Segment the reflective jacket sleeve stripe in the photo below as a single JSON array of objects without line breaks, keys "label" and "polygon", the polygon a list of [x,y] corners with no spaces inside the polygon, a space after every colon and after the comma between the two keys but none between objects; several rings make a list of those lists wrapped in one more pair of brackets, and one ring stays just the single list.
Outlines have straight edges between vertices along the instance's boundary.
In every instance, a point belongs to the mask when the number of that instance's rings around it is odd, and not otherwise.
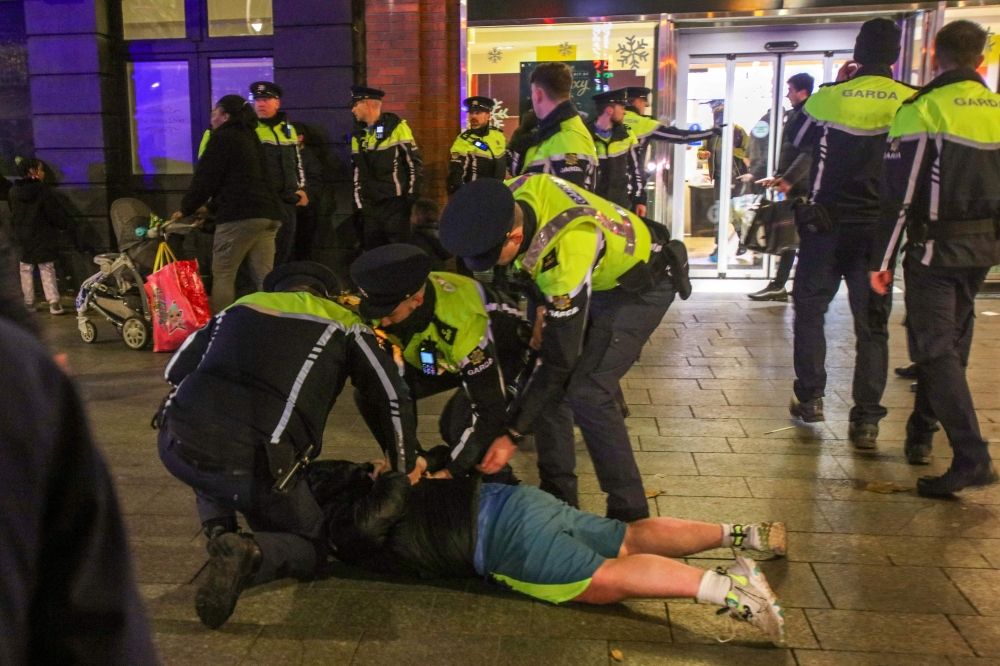
[{"label": "reflective jacket sleeve stripe", "polygon": [[654,130],[645,137],[649,139],[658,140],[673,143],[684,143],[708,139],[714,136],[714,129],[702,130],[684,130],[671,126],[666,126],[661,124]]},{"label": "reflective jacket sleeve stripe", "polygon": [[296,154],[298,176],[298,188],[304,190],[306,186],[306,178],[300,148],[297,144],[295,148]]},{"label": "reflective jacket sleeve stripe", "polygon": [[[907,210],[913,198],[915,190],[921,174],[928,138],[927,134],[905,136],[905,143],[916,142],[916,147],[908,158],[900,150],[899,157],[884,160],[880,197],[882,201],[882,210],[873,248],[873,258],[879,262],[875,270],[882,271],[889,270],[894,264],[899,245],[906,222]],[[894,152],[892,147],[893,139],[890,138],[886,155]],[[901,189],[903,173],[908,173],[905,182],[905,189]]]}]

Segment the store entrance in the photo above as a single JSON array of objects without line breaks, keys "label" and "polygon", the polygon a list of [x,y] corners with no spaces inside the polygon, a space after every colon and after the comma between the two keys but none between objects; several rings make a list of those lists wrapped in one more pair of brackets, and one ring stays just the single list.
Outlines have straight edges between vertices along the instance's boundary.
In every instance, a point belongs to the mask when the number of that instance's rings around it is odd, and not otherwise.
[{"label": "store entrance", "polygon": [[[688,250],[692,277],[772,278],[779,258],[743,250],[740,241],[752,221],[754,205],[763,197],[778,198],[778,193],[765,190],[757,181],[774,174],[779,158],[785,114],[792,106],[786,98],[786,80],[799,72],[812,75],[816,87],[835,80],[839,68],[850,58],[851,50],[845,47],[844,30],[834,29],[834,39],[824,40],[824,30],[809,31],[808,42],[791,39],[781,31],[756,31],[759,52],[700,54],[697,44],[689,45],[678,72],[678,125],[702,128],[724,123],[722,137],[678,148],[674,154],[674,192],[672,230],[674,238],[683,238]],[[717,46],[717,33],[707,46]],[[774,48],[785,48],[787,52],[767,52]]]}]

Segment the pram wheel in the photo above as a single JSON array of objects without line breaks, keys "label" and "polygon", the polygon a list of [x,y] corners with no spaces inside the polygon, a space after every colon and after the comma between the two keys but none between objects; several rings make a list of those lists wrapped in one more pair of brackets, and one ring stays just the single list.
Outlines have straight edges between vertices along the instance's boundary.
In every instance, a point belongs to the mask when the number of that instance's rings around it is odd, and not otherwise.
[{"label": "pram wheel", "polygon": [[133,316],[124,321],[121,328],[121,334],[126,345],[130,348],[136,350],[141,350],[147,347],[152,337],[151,328],[142,318]]},{"label": "pram wheel", "polygon": [[91,321],[86,321],[79,325],[79,329],[81,338],[86,344],[94,343],[97,339],[97,332],[96,327]]}]

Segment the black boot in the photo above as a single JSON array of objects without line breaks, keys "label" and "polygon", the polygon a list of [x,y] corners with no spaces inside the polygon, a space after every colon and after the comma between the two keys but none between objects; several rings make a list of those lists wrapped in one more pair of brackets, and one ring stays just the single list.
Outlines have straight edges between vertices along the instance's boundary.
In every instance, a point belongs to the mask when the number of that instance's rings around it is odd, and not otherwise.
[{"label": "black boot", "polygon": [[936,426],[933,431],[918,431],[908,422],[906,430],[906,438],[904,444],[904,450],[908,463],[912,465],[928,465],[931,461],[932,455],[932,445],[934,433],[940,428]]},{"label": "black boot", "polygon": [[788,293],[783,285],[779,285],[772,281],[763,289],[747,295],[749,299],[756,301],[788,301]]},{"label": "black boot", "polygon": [[914,380],[918,379],[917,366],[914,362],[909,365],[895,368],[894,372],[899,378]]},{"label": "black boot", "polygon": [[239,533],[240,529],[237,520],[235,516],[224,516],[204,521],[202,524],[203,532],[209,541],[223,534],[230,533]]},{"label": "black boot", "polygon": [[203,624],[212,629],[220,628],[230,617],[241,593],[248,585],[254,574],[259,570],[262,559],[262,553],[252,537],[229,533],[213,538],[207,546],[211,557],[208,566],[208,574],[205,582],[196,592],[196,611]]},{"label": "black boot", "polygon": [[799,402],[799,400],[793,396],[789,407],[789,411],[792,417],[800,419],[807,423],[821,422],[825,420],[823,409],[823,398],[817,398],[804,402]]},{"label": "black boot", "polygon": [[942,475],[937,477],[923,477],[917,480],[917,493],[922,496],[929,497],[937,497],[948,496],[969,487],[993,485],[1000,481],[997,471],[991,461],[957,468],[953,459],[952,467]]},{"label": "black boot", "polygon": [[849,438],[856,449],[867,450],[875,449],[877,439],[879,432],[879,428],[877,424],[857,423],[852,422],[849,426]]}]

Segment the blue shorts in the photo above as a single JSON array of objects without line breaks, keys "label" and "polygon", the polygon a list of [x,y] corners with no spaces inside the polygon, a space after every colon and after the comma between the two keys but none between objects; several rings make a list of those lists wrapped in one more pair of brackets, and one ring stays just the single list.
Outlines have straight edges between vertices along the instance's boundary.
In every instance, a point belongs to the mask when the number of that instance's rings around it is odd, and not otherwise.
[{"label": "blue shorts", "polygon": [[488,575],[516,590],[536,598],[554,603],[560,603],[573,599],[587,589],[595,572],[605,560],[617,557],[625,535],[625,523],[580,511],[533,486],[503,486],[496,484],[483,484],[480,494],[479,535],[476,552],[476,569],[482,575]]}]

